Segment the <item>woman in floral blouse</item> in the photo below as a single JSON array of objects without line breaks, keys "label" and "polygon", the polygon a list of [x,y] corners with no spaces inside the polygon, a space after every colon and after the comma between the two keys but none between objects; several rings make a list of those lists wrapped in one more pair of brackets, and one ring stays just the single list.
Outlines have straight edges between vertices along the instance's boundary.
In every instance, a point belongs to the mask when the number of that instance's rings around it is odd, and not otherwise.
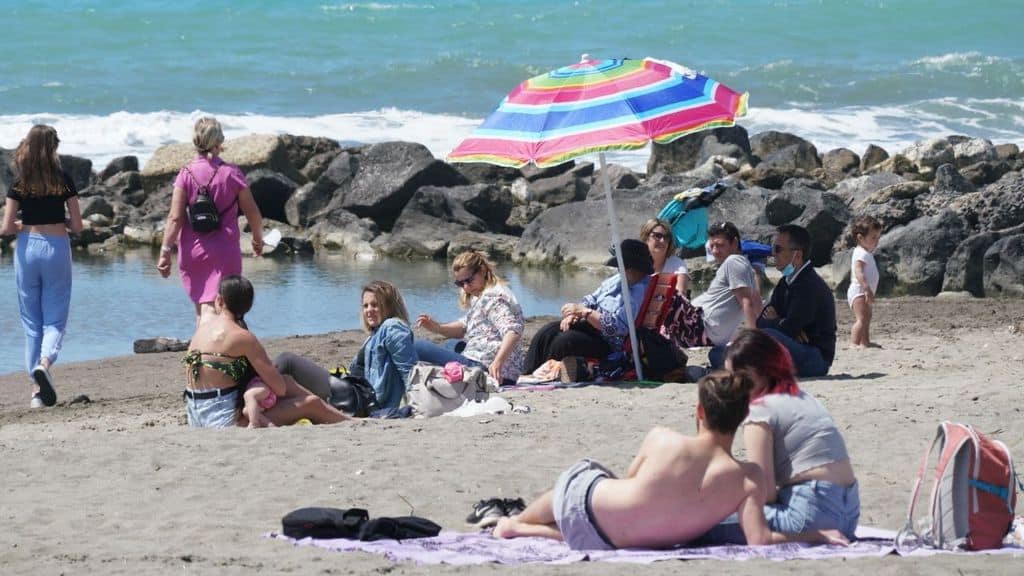
[{"label": "woman in floral blouse", "polygon": [[460,306],[468,311],[464,317],[444,324],[440,323],[428,314],[419,314],[416,325],[436,334],[452,339],[464,339],[465,347],[460,351],[452,350],[422,339],[415,339],[416,352],[421,361],[442,366],[450,361],[456,361],[468,366],[477,366],[485,369],[499,383],[514,383],[522,372],[523,360],[521,340],[524,324],[522,310],[514,295],[494,270],[494,265],[480,252],[468,251],[458,255],[451,266],[455,285],[460,288]]}]

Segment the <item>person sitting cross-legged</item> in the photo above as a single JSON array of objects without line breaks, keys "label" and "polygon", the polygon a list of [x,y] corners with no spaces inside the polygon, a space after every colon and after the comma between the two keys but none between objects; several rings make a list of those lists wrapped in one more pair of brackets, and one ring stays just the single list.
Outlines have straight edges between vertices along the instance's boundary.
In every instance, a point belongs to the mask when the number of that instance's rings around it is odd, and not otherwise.
[{"label": "person sitting cross-legged", "polygon": [[835,300],[832,291],[815,270],[809,258],[811,239],[807,230],[797,225],[785,225],[778,227],[772,249],[776,267],[784,275],[772,292],[769,304],[765,307],[757,321],[757,326],[787,348],[800,377],[815,377],[827,374],[835,356],[836,336],[836,321]]},{"label": "person sitting cross-legged", "polygon": [[820,530],[794,534],[772,533],[766,522],[763,509],[766,492],[764,475],[758,465],[736,461],[731,452],[735,430],[747,415],[753,380],[741,373],[716,372],[698,381],[697,436],[687,436],[665,428],[654,428],[646,437],[624,478],[616,478],[608,469],[590,460],[582,460],[561,475],[554,487],[528,506],[522,513],[500,519],[493,533],[498,538],[510,538],[532,536],[562,540],[574,550],[606,550],[620,548],[666,548],[684,544],[699,537],[729,515],[736,511],[748,544],[757,545],[796,541],[846,544],[847,540],[838,530]]}]

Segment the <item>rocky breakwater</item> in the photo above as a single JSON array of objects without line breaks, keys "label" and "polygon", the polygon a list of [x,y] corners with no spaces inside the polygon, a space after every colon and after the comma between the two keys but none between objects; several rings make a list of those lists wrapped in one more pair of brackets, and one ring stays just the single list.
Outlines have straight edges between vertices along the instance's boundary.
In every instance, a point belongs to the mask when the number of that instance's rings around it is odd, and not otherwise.
[{"label": "rocky breakwater", "polygon": [[[849,281],[849,248],[842,237],[849,222],[860,214],[872,214],[884,224],[877,256],[882,275],[879,293],[935,295],[941,291],[968,292],[977,296],[1024,296],[1024,161],[1017,146],[957,135],[923,141],[893,154],[873,145],[860,154],[844,148],[820,153],[811,143],[793,134],[770,131],[752,135],[738,126],[699,133],[653,148],[646,176],[617,165],[608,166],[621,234],[631,237],[679,191],[728,179],[728,189],[709,209],[709,219],[735,221],[745,237],[768,243],[779,224],[795,223],[808,227],[814,240],[811,256],[815,266],[831,266],[837,292],[842,293]],[[546,169],[512,169],[479,164],[446,164],[417,143],[391,142],[347,148],[330,139],[284,135],[251,135],[227,141],[224,159],[243,167],[268,227],[282,230],[280,253],[343,250],[366,257],[448,258],[469,247],[483,249],[496,258],[537,265],[597,265],[606,260],[610,237],[603,187],[592,163],[572,162]],[[61,157],[79,186],[86,229],[74,242],[91,251],[113,250],[126,245],[158,245],[177,172],[193,155],[192,146],[182,143],[160,147],[141,170],[134,157],[118,158],[96,174],[87,159]],[[0,150],[0,193],[11,183],[10,151]],[[692,252],[692,268],[698,276],[705,267],[702,251]]]}]

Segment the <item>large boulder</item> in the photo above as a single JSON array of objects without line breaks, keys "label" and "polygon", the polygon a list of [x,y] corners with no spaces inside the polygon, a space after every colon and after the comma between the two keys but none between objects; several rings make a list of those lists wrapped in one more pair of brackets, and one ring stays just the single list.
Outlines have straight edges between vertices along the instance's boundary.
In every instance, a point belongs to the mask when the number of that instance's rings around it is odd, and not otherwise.
[{"label": "large boulder", "polygon": [[919,218],[904,226],[899,226],[891,230],[883,236],[875,253],[881,274],[879,292],[900,295],[919,295],[934,296],[942,290],[947,261],[967,235],[968,227],[963,218],[951,211],[946,211],[938,215]]},{"label": "large boulder", "polygon": [[[779,137],[759,142],[759,146],[754,150],[760,150],[768,156],[762,156],[761,160],[747,176],[748,180],[755,185],[775,189],[781,188],[784,182],[790,178],[807,176],[822,166],[816,148],[810,143],[797,137],[781,133],[771,133]],[[780,141],[789,141],[782,136],[789,136],[797,141],[792,144],[775,150],[776,139]]]},{"label": "large boulder", "polygon": [[80,204],[81,216],[86,219],[93,215],[98,214],[110,219],[114,217],[114,209],[110,202],[101,196],[91,196],[80,199]]},{"label": "large boulder", "polygon": [[888,159],[889,155],[887,151],[877,145],[869,144],[865,151],[861,156],[860,171],[865,172]]},{"label": "large boulder", "polygon": [[959,169],[960,174],[967,180],[975,186],[984,186],[997,181],[1004,175],[1014,169],[1009,162],[1005,160],[997,160],[995,161],[983,161],[967,165]]},{"label": "large boulder", "polygon": [[449,164],[435,159],[427,148],[421,144],[406,142],[385,142],[364,147],[357,157],[358,168],[352,182],[339,190],[340,206],[359,216],[373,219],[382,230],[391,230],[398,216],[417,190],[423,186],[439,186],[444,187],[468,184],[467,180]]},{"label": "large boulder", "polygon": [[853,174],[859,170],[861,160],[859,156],[851,150],[844,148],[838,148],[826,152],[822,157],[822,167],[827,178],[833,182],[838,182]]},{"label": "large boulder", "polygon": [[545,178],[549,178],[560,175],[573,169],[577,165],[574,160],[572,160],[557,165],[541,168],[533,164],[528,164],[519,169],[520,175],[528,181],[532,181]]},{"label": "large boulder", "polygon": [[1018,172],[1010,172],[997,181],[973,193],[964,194],[954,199],[950,205],[951,209],[963,215],[971,225],[981,231],[999,230],[1012,227],[1024,222],[1024,176]]},{"label": "large boulder", "polygon": [[537,202],[526,203],[513,206],[508,217],[505,222],[504,227],[506,233],[517,236],[521,236],[526,227],[539,215],[544,212],[547,208],[546,206]]},{"label": "large boulder", "polygon": [[309,230],[310,237],[315,244],[328,250],[344,250],[361,255],[370,255],[374,253],[370,243],[379,236],[379,230],[374,222],[369,219],[363,219],[341,208],[324,213]]},{"label": "large boulder", "polygon": [[537,179],[529,182],[526,188],[526,201],[535,201],[549,206],[553,206],[585,199],[590,191],[593,168],[592,164],[588,163],[590,175],[574,169],[552,177]]},{"label": "large boulder", "polygon": [[91,185],[94,180],[94,175],[92,171],[92,161],[87,159],[68,155],[60,155],[61,169],[70,176],[77,190],[81,190]]},{"label": "large boulder", "polygon": [[424,186],[417,189],[395,222],[390,234],[385,238],[380,238],[373,243],[375,249],[386,255],[405,257],[441,258],[446,256],[449,243],[458,233],[466,231],[483,232],[487,231],[486,223],[466,210],[465,206],[444,187]]},{"label": "large boulder", "polygon": [[138,158],[135,156],[123,156],[112,159],[107,165],[98,175],[98,181],[105,182],[110,178],[118,174],[125,172],[139,172],[139,167]]},{"label": "large boulder", "polygon": [[472,163],[453,163],[452,166],[465,177],[468,182],[476,184],[479,183],[487,184],[496,183],[504,183],[509,184],[521,176],[521,171],[515,168],[494,165],[485,163],[474,162]]},{"label": "large boulder", "polygon": [[465,231],[457,234],[450,242],[447,249],[447,258],[452,259],[464,252],[471,250],[481,251],[491,259],[498,260],[510,260],[513,256],[519,241],[518,237],[502,234],[484,233]]},{"label": "large boulder", "polygon": [[969,236],[958,246],[947,262],[943,286],[943,292],[968,292],[977,297],[985,296],[985,256],[990,247],[999,239],[1009,236],[1024,234],[1024,223],[1017,226],[999,231],[987,231]]},{"label": "large boulder", "polygon": [[807,229],[811,237],[811,249],[808,256],[814,266],[819,267],[831,262],[833,246],[842,234],[850,217],[850,212],[841,198],[831,193],[822,191],[814,181],[802,180],[789,180],[781,191],[772,195],[765,206],[765,214],[769,224],[776,227],[780,225],[790,223],[799,225]]},{"label": "large boulder", "polygon": [[492,184],[473,184],[448,188],[448,195],[454,201],[463,205],[469,213],[481,219],[486,225],[488,230],[492,232],[504,233],[506,229],[506,222],[509,218],[516,203],[512,195],[508,190]]},{"label": "large boulder", "polygon": [[281,141],[290,164],[300,173],[303,178],[295,181],[299,185],[303,184],[308,181],[315,181],[342,150],[341,146],[336,140],[322,137],[282,135]]},{"label": "large boulder", "polygon": [[1005,296],[1020,297],[1024,296],[1024,234],[1016,234],[998,239],[984,254],[984,279],[985,295],[990,296]]},{"label": "large boulder", "polygon": [[[224,161],[237,165],[246,173],[258,168],[262,168],[281,173],[296,182],[306,180],[291,163],[285,141],[282,136],[275,135],[252,134],[225,141],[225,152],[220,156]],[[157,149],[141,171],[144,189],[148,192],[173,180],[184,165],[197,156],[194,147],[191,143],[176,143],[163,146]]]},{"label": "large boulder", "polygon": [[320,212],[340,209],[341,198],[338,193],[341,188],[348,185],[352,180],[355,174],[357,164],[354,155],[344,152],[337,156],[315,181],[302,186],[290,194],[284,204],[284,221],[293,226],[305,227],[311,224]]},{"label": "large boulder", "polygon": [[901,176],[889,172],[880,173],[845,179],[832,188],[831,192],[844,201],[848,207],[855,210],[861,207],[864,202],[876,192],[881,189],[905,181]]},{"label": "large boulder", "polygon": [[13,161],[14,156],[13,151],[0,148],[0,198],[5,198],[10,186],[15,180]]},{"label": "large boulder", "polygon": [[[640,185],[642,177],[625,166],[614,164],[608,164],[604,169],[607,173],[610,187],[614,190],[619,189],[635,189]],[[602,181],[603,178],[602,171],[598,170],[594,175],[594,185],[601,189],[604,185]]]},{"label": "large boulder", "polygon": [[986,139],[980,138],[969,138],[964,140],[956,142],[952,146],[956,167],[960,168],[983,161],[994,161],[998,159],[998,154],[996,149],[992,142]]},{"label": "large boulder", "polygon": [[296,183],[282,174],[264,169],[257,169],[247,175],[250,189],[262,216],[273,220],[287,222],[286,209],[286,204],[288,200],[298,187]]},{"label": "large boulder", "polygon": [[938,166],[955,162],[955,154],[953,146],[947,138],[932,138],[917,142],[904,150],[900,154],[915,166],[918,173],[930,179]]},{"label": "large boulder", "polygon": [[653,144],[650,158],[647,167],[647,174],[663,173],[674,174],[689,171],[703,164],[714,155],[736,158],[747,164],[751,164],[751,145],[746,129],[741,126],[733,126],[700,132],[684,136],[668,144]]}]

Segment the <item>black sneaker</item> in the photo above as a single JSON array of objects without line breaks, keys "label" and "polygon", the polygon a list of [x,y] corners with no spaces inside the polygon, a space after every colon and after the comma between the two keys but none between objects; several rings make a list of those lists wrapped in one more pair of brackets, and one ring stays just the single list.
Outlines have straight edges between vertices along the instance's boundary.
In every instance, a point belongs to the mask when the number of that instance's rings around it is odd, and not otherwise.
[{"label": "black sneaker", "polygon": [[511,499],[507,498],[502,500],[502,509],[505,516],[514,516],[523,512],[526,508],[526,504],[522,498]]},{"label": "black sneaker", "polygon": [[466,518],[466,523],[474,525],[478,528],[485,528],[495,526],[500,518],[507,515],[505,511],[504,500],[497,498],[489,498],[491,499],[482,500],[475,504],[472,511]]}]

